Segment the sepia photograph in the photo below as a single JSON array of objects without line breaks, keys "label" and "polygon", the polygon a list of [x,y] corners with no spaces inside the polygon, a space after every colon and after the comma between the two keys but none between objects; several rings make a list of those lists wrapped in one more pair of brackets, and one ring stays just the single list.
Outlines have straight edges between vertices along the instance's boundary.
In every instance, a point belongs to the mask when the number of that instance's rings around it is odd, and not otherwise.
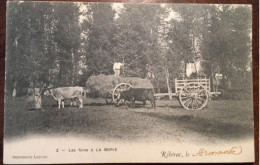
[{"label": "sepia photograph", "polygon": [[5,82],[4,137],[4,163],[11,164],[88,163],[132,163],[187,162],[191,163],[230,162],[254,162],[254,126],[252,64],[252,5],[218,4],[182,4],[160,3],[118,3],[96,2],[64,2],[8,1],[6,11],[6,59]]}]

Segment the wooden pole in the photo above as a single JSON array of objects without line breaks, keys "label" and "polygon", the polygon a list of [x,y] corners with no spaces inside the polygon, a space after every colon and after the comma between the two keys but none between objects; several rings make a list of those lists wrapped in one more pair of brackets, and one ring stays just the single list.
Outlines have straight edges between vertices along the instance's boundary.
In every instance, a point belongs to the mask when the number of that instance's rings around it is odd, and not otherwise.
[{"label": "wooden pole", "polygon": [[125,77],[125,65],[124,56],[123,59],[123,77]]}]

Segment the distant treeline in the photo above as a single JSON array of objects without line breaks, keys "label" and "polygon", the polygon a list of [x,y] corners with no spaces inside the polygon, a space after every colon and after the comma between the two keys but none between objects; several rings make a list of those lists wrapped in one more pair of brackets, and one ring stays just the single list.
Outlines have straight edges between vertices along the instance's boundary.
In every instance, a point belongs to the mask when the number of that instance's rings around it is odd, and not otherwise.
[{"label": "distant treeline", "polygon": [[154,75],[153,82],[156,88],[161,88],[169,91],[173,89],[174,78],[185,78],[187,64],[199,63],[199,68],[195,65],[196,76],[210,77],[213,71],[217,71],[223,75],[222,84],[222,89],[251,89],[251,61],[251,41],[252,27],[251,16],[251,7],[240,5],[200,5],[152,4],[134,4],[92,3],[50,2],[8,2],[7,13],[7,41],[6,54],[7,58],[6,77],[7,90],[11,91],[13,84],[17,81],[17,87],[27,87],[30,82],[38,83],[43,82],[50,83],[56,86],[70,86],[79,85],[84,86],[89,76],[103,74],[108,75],[113,73],[112,67],[114,62],[118,60],[125,63],[124,76],[146,78],[149,72]]}]

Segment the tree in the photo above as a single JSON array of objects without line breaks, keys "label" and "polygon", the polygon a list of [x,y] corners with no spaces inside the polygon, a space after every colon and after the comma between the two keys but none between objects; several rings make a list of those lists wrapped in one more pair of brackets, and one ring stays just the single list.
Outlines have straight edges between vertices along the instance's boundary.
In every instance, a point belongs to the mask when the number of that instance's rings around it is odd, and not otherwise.
[{"label": "tree", "polygon": [[239,85],[235,88],[241,88],[243,83],[241,83],[244,79],[251,80],[251,76],[246,76],[249,69],[251,71],[250,61],[251,63],[251,36],[250,38],[251,30],[251,8],[244,6],[239,6],[222,5],[218,6],[212,6],[211,11],[211,25],[209,28],[209,38],[205,40],[205,44],[207,48],[203,57],[204,60],[203,65],[204,71],[208,74],[218,66],[220,71],[223,75],[224,87],[229,88],[234,88],[231,84],[235,84]]},{"label": "tree", "polygon": [[113,52],[113,47],[115,47],[115,42],[113,38],[115,31],[115,26],[114,22],[115,12],[112,8],[112,4],[107,4],[93,3],[88,6],[87,15],[88,13],[88,19],[85,19],[82,25],[86,35],[85,45],[85,49],[87,50],[86,54],[87,76],[94,74],[112,74],[112,65],[115,58]]},{"label": "tree", "polygon": [[57,52],[56,56],[57,60],[59,63],[59,79],[60,84],[64,85],[65,84],[74,86],[76,77],[78,74],[78,69],[77,67],[79,62],[79,58],[78,49],[80,45],[81,39],[80,35],[81,33],[81,29],[79,23],[79,15],[80,17],[79,7],[74,3],[55,3],[54,6],[55,6],[54,11],[55,26],[54,33],[53,32],[55,42],[57,46]]},{"label": "tree", "polygon": [[149,64],[155,67],[156,58],[158,58],[160,48],[159,37],[159,26],[162,20],[161,16],[164,12],[162,8],[158,5],[145,5],[125,4],[123,11],[119,14],[119,18],[116,20],[117,28],[117,32],[115,36],[115,40],[117,41],[117,47],[113,50],[118,58],[122,59],[124,58],[129,67],[128,71],[131,76],[146,77],[146,64]]},{"label": "tree", "polygon": [[[179,69],[180,68],[184,67],[184,69],[178,70],[184,72],[184,76],[176,75],[177,77],[181,76],[182,77],[186,77],[186,67],[188,63],[194,63],[195,69],[197,71],[195,63],[202,60],[202,54],[203,44],[205,37],[208,37],[204,33],[206,32],[209,25],[208,22],[208,6],[200,5],[180,5],[176,6],[172,6],[172,10],[178,13],[180,20],[171,20],[170,24],[170,28],[168,34],[168,39],[172,42],[169,42],[170,48],[171,53],[175,55],[178,59],[179,65]],[[179,61],[183,61],[181,64]],[[183,66],[180,65],[183,64]]]},{"label": "tree", "polygon": [[8,20],[7,24],[9,28],[7,32],[7,67],[8,73],[7,82],[18,82],[18,86],[27,86],[29,82],[33,82],[38,83],[42,81],[51,81],[52,79],[50,74],[52,70],[56,70],[56,73],[60,75],[60,78],[51,82],[55,84],[55,86],[74,85],[75,79],[75,75],[77,75],[78,49],[80,42],[79,10],[77,5],[72,3],[28,2],[10,2],[8,8]]},{"label": "tree", "polygon": [[148,70],[152,70],[156,77],[154,81],[155,88],[159,88],[164,87],[168,89],[168,93],[172,93],[170,85],[170,79],[169,66],[172,65],[167,63],[169,63],[169,59],[167,55],[167,44],[165,40],[165,27],[167,23],[165,19],[168,15],[168,9],[159,5],[145,5],[125,4],[123,11],[119,14],[119,18],[116,20],[118,29],[115,37],[117,41],[117,46],[115,50],[115,54],[120,58],[125,60],[128,67],[126,73],[128,76],[147,77]]},{"label": "tree", "polygon": [[[48,12],[51,4],[47,3],[27,2],[9,2],[8,4],[7,37],[7,84],[13,84],[13,82],[18,82],[18,86],[27,86],[29,81],[44,81],[44,69],[47,59],[44,53],[45,48],[43,43],[45,42],[44,33],[44,12]],[[7,85],[7,89],[9,88]]]}]

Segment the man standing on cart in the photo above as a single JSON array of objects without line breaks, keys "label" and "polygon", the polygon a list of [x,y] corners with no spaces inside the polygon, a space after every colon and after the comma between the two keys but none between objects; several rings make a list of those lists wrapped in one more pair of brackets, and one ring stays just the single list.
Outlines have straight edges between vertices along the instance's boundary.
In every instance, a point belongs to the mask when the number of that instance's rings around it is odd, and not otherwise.
[{"label": "man standing on cart", "polygon": [[125,66],[123,65],[125,64],[118,61],[116,61],[113,66],[114,76],[118,78],[120,75],[120,71],[121,67]]}]

